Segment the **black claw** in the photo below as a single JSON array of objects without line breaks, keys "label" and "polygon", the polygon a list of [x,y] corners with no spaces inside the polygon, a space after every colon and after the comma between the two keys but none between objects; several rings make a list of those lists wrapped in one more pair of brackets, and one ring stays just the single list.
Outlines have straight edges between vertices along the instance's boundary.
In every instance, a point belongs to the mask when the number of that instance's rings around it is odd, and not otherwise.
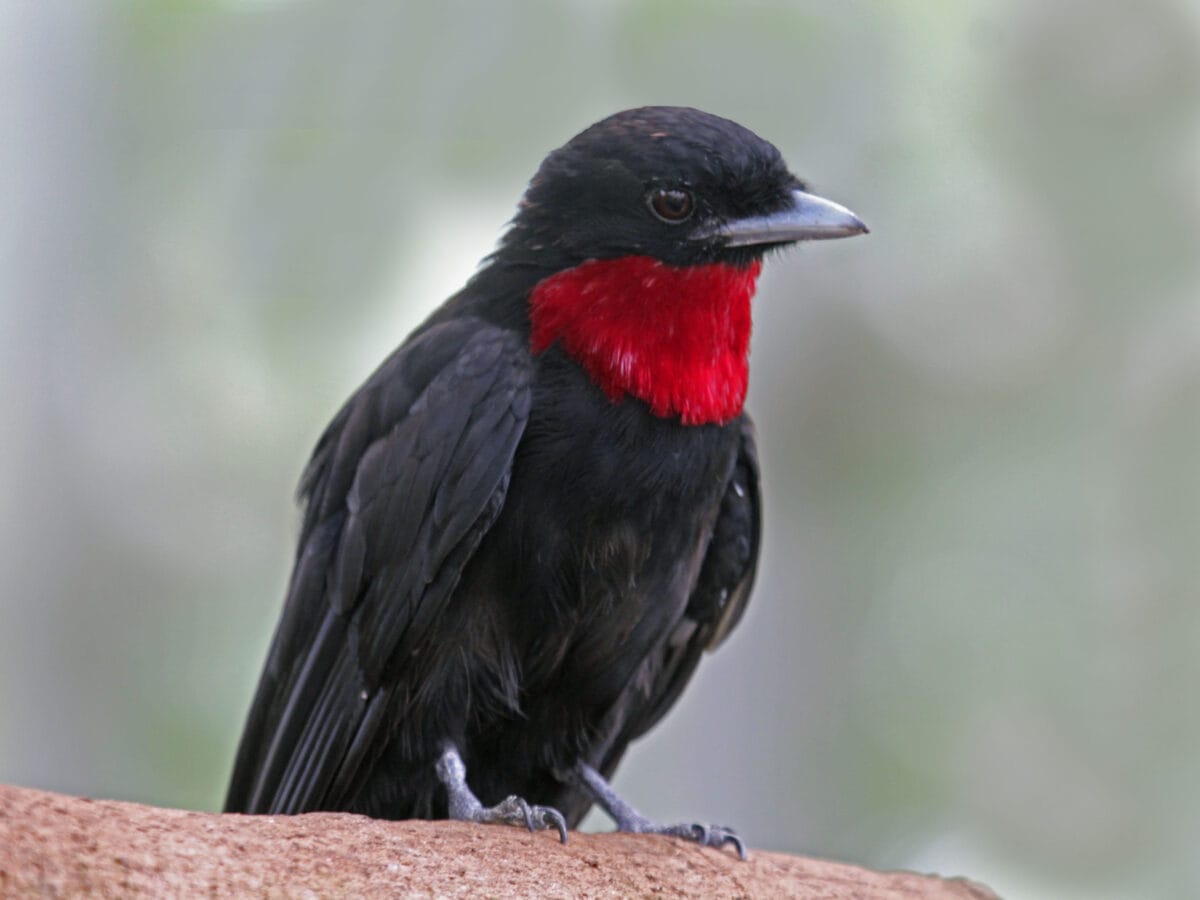
[{"label": "black claw", "polygon": [[552,820],[559,833],[561,843],[565,845],[567,842],[568,829],[564,817],[556,810],[552,809],[548,811],[552,814]]},{"label": "black claw", "polygon": [[554,828],[558,832],[561,843],[566,844],[568,831],[565,819],[559,811],[551,807],[529,804],[520,797],[509,798],[518,804],[525,818],[525,822],[531,832],[541,829]]},{"label": "black claw", "polygon": [[523,815],[528,829],[531,833],[535,831],[535,825],[533,815],[533,811],[529,804],[522,798],[517,797],[509,798],[515,801]]},{"label": "black claw", "polygon": [[722,846],[726,843],[732,843],[737,852],[739,857],[742,861],[746,861],[748,857],[744,843],[740,837],[732,833],[727,833],[722,842]]}]

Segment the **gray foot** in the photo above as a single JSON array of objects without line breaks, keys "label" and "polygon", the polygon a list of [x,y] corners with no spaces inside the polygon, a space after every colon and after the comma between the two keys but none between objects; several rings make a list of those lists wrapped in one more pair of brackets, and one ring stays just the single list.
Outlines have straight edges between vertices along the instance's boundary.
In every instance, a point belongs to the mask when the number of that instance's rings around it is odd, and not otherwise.
[{"label": "gray foot", "polygon": [[447,744],[436,765],[438,778],[447,790],[449,802],[449,815],[451,819],[488,824],[502,824],[527,827],[531,831],[546,829],[557,829],[562,843],[567,843],[567,828],[565,820],[561,813],[551,807],[530,804],[520,797],[511,796],[492,807],[484,807],[467,785],[465,764],[457,750],[452,744]]},{"label": "gray foot", "polygon": [[619,831],[668,835],[682,838],[702,845],[720,849],[730,843],[743,861],[747,859],[745,844],[733,829],[726,826],[706,825],[698,823],[685,823],[670,825],[659,825],[652,822],[619,797],[608,783],[594,768],[580,761],[571,773],[576,781],[605,811],[615,822]]},{"label": "gray foot", "polygon": [[748,858],[744,843],[734,830],[728,826],[708,825],[700,823],[681,823],[669,825],[659,825],[639,816],[633,819],[617,820],[618,830],[635,833],[647,833],[674,836],[703,845],[719,849],[730,843],[743,861]]}]

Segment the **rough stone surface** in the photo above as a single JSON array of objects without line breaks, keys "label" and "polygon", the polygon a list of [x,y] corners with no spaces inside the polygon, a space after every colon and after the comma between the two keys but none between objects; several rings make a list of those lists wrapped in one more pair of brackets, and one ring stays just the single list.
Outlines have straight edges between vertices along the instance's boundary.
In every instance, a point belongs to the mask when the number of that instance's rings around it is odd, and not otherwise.
[{"label": "rough stone surface", "polygon": [[844,864],[755,850],[747,863],[740,862],[733,854],[694,846],[682,841],[652,836],[572,833],[566,847],[551,833],[448,822],[385,822],[348,814],[318,813],[292,817],[221,815],[150,807],[131,803],[86,799],[0,785],[0,897],[52,896],[131,897],[267,896],[272,897],[680,897],[912,898],[995,898],[985,887],[960,879],[947,880],[910,873],[880,873]]}]

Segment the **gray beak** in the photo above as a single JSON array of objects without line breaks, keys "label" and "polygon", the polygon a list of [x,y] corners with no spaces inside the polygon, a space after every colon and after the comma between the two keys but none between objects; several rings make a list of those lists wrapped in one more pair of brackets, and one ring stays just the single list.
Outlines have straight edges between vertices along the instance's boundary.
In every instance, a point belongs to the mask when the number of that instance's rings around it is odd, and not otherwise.
[{"label": "gray beak", "polygon": [[867,226],[855,215],[843,206],[815,195],[797,190],[792,192],[792,206],[767,215],[732,220],[704,228],[692,236],[697,240],[722,239],[725,246],[732,247],[849,237],[869,232]]}]

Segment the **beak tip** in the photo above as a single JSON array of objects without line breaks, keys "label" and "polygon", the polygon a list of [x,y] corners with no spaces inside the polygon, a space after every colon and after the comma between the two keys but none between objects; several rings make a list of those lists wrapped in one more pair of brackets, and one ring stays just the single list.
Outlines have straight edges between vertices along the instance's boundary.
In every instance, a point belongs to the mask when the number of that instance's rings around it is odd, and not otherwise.
[{"label": "beak tip", "polygon": [[852,237],[870,233],[869,227],[857,216],[846,210],[846,218],[844,222],[835,228],[835,236],[840,237]]}]

